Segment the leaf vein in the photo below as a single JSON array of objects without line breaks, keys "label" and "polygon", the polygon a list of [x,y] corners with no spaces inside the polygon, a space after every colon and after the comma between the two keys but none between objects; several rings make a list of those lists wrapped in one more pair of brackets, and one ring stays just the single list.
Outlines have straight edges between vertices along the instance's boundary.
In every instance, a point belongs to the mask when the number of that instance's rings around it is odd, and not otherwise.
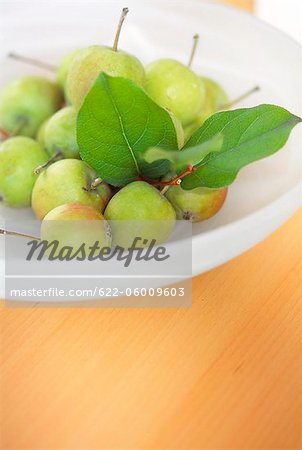
[{"label": "leaf vein", "polygon": [[128,139],[126,135],[126,134],[122,118],[120,113],[113,99],[109,84],[107,80],[108,79],[105,79],[106,89],[107,89],[108,95],[116,113],[120,124],[123,137],[126,143],[134,162],[138,174],[140,173],[139,168],[134,152]]}]

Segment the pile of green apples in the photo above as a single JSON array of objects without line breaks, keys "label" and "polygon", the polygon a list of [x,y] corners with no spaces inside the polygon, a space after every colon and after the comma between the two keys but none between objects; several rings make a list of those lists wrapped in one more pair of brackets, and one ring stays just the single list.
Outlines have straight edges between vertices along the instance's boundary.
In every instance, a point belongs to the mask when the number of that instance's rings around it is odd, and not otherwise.
[{"label": "pile of green apples", "polygon": [[114,77],[122,77],[130,80],[142,87],[152,100],[169,112],[175,126],[179,148],[207,118],[222,109],[226,109],[229,103],[228,96],[222,87],[213,80],[196,74],[191,67],[199,36],[194,36],[194,45],[187,65],[173,59],[160,59],[145,67],[135,56],[118,49],[118,44],[121,27],[128,10],[124,7],[112,48],[96,45],[75,50],[66,56],[57,69],[55,82],[36,76],[27,76],[10,82],[0,94],[0,130],[2,141],[0,148],[0,196],[2,204],[15,208],[31,207],[39,220],[141,220],[160,220],[170,222],[171,226],[162,233],[158,230],[153,237],[160,241],[166,238],[172,230],[176,219],[183,219],[196,222],[208,219],[218,212],[224,203],[228,188],[214,189],[200,187],[185,191],[180,185],[167,186],[161,189],[143,180],[133,181],[121,188],[111,186],[99,178],[99,174],[81,159],[77,139],[77,118],[79,110],[99,74],[103,72]]}]

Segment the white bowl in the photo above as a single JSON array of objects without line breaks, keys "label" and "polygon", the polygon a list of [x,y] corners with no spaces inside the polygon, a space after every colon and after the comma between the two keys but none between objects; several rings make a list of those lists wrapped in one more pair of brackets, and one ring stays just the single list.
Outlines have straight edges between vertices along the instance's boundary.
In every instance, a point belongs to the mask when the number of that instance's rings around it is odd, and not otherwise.
[{"label": "white bowl", "polygon": [[[273,103],[284,107],[301,116],[301,46],[289,37],[254,17],[234,8],[200,0],[173,1],[165,0],[131,0],[126,2],[130,10],[121,38],[121,47],[135,54],[145,63],[165,56],[187,62],[193,34],[197,32],[201,35],[201,44],[194,63],[195,72],[215,78],[227,89],[232,99],[255,85],[261,85],[262,90],[238,106],[251,106],[262,103]],[[197,275],[230,260],[261,241],[292,215],[301,203],[300,180],[302,126],[295,128],[284,149],[272,157],[262,160],[243,169],[230,189],[225,206],[213,219],[194,225],[193,250],[193,274]],[[2,6],[2,42],[0,51],[1,87],[14,77],[32,73],[50,76],[47,72],[30,67],[24,64],[6,59],[7,52],[14,51],[56,63],[68,50],[94,43],[110,44],[121,8],[125,6],[123,1],[93,2],[80,0],[76,2],[18,2],[18,9],[12,2],[5,2]],[[16,210],[0,207],[0,219],[13,218],[22,221],[33,216],[30,210]],[[4,296],[4,257],[2,237],[2,256],[0,260],[0,296]]]}]

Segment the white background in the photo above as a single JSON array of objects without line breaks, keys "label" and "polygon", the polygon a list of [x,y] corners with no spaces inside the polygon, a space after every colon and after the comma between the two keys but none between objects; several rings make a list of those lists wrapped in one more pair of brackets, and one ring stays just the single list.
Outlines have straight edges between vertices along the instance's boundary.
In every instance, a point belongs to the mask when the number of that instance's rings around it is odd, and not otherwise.
[{"label": "white background", "polygon": [[270,23],[288,34],[297,40],[302,44],[302,0],[256,0],[256,13],[258,17]]}]

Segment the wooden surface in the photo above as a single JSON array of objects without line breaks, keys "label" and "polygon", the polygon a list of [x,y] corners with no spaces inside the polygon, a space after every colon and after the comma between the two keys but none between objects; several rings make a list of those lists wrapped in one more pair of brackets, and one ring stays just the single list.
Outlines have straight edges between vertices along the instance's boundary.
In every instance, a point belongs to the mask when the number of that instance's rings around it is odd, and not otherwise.
[{"label": "wooden surface", "polygon": [[302,244],[301,240],[302,216],[301,210],[289,222],[258,246],[229,263],[193,280],[193,308],[179,310],[175,309],[1,309],[1,449],[19,450],[66,449],[88,450],[93,449],[241,449],[302,449],[301,428],[301,350]]},{"label": "wooden surface", "polygon": [[2,362],[1,366],[2,410],[1,424],[3,441],[1,449],[76,449],[87,450],[96,448],[167,449],[301,449],[301,364],[301,325],[302,269],[301,246],[302,210],[268,239],[250,251],[227,264],[195,279],[193,283],[193,308],[179,310],[173,309],[105,309],[2,309]]},{"label": "wooden surface", "polygon": [[253,10],[253,6],[255,2],[254,0],[221,0],[221,3],[233,4],[231,5],[238,7],[251,11]]}]

